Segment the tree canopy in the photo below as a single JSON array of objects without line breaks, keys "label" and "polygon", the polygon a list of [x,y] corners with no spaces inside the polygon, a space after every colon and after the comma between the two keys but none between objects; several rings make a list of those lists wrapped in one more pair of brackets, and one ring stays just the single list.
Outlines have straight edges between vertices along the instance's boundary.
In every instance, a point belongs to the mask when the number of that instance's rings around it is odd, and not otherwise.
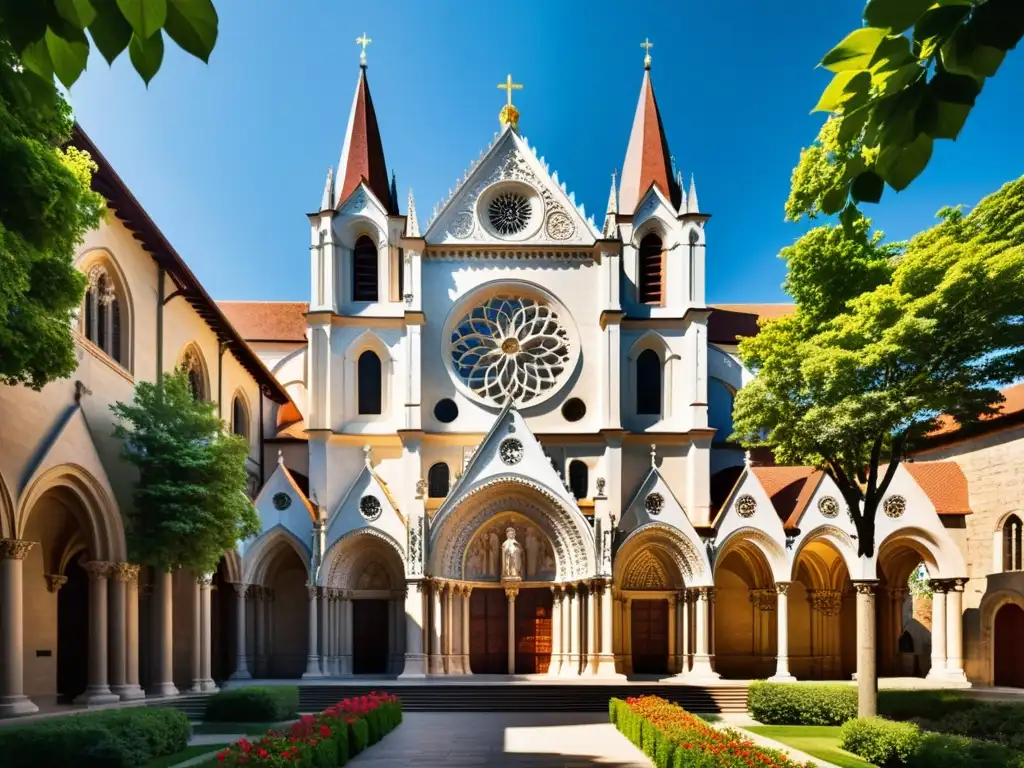
[{"label": "tree canopy", "polygon": [[907,447],[935,429],[939,415],[948,413],[964,424],[994,412],[1002,399],[998,387],[1024,377],[1024,177],[982,200],[969,214],[949,207],[939,212],[940,223],[902,244],[885,244],[861,217],[847,225],[814,228],[780,254],[789,266],[786,288],[796,301],[796,314],[765,323],[755,337],[743,339],[738,347],[743,360],[757,376],[736,395],[733,438],[749,446],[770,446],[781,463],[815,465],[830,470],[843,494],[857,529],[860,555],[871,556],[874,551],[874,523],[876,510]]},{"label": "tree canopy", "polygon": [[65,145],[73,129],[69,106],[54,88],[39,88],[39,79],[20,69],[13,51],[0,36],[0,292],[0,384],[23,383],[38,389],[52,379],[69,376],[76,367],[74,342],[71,329],[74,314],[81,302],[85,280],[73,263],[76,248],[85,232],[98,224],[105,207],[103,199],[89,188],[95,165],[87,154]]},{"label": "tree canopy", "polygon": [[867,0],[863,15],[866,26],[853,31],[823,57],[819,65],[835,74],[814,109],[831,114],[813,146],[803,151],[793,175],[793,190],[785,208],[788,219],[843,212],[846,225],[856,218],[858,202],[878,203],[886,185],[898,192],[907,187],[926,167],[932,155],[934,139],[957,139],[987,79],[995,76],[1006,55],[1024,37],[1024,2],[1013,0]]},{"label": "tree canopy", "polygon": [[254,506],[246,494],[248,445],[244,438],[227,433],[212,403],[196,400],[190,392],[187,372],[180,368],[159,383],[138,382],[132,403],[117,403],[111,408],[121,423],[116,426],[114,435],[124,440],[123,457],[137,467],[139,473],[134,492],[134,505],[125,514],[126,536],[131,559],[165,571],[184,566],[196,573],[214,572],[224,552],[233,548],[238,541],[260,533],[260,523]]}]

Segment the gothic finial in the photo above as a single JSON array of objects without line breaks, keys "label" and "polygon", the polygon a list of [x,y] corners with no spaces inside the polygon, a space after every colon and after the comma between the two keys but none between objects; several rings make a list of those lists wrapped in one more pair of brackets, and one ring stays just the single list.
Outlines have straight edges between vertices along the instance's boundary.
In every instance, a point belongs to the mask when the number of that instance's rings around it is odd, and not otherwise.
[{"label": "gothic finial", "polygon": [[617,172],[613,170],[611,177],[611,185],[606,214],[616,214],[618,207],[616,181]]},{"label": "gothic finial", "polygon": [[398,199],[396,177],[394,170],[393,169],[391,178],[390,189],[391,204],[395,210],[391,212],[397,215],[399,213],[398,206]]},{"label": "gothic finial", "polygon": [[652,443],[650,452],[651,460],[651,464],[652,468],[656,467],[656,445]]},{"label": "gothic finial", "polygon": [[321,204],[321,211],[329,211],[332,207],[334,196],[334,171],[333,166],[328,168]]},{"label": "gothic finial", "polygon": [[744,465],[748,468],[752,466],[751,452],[747,449],[744,453]]},{"label": "gothic finial", "polygon": [[655,45],[646,38],[640,45],[641,47],[645,49],[644,66],[645,70],[650,70],[652,61],[650,53],[650,49]]},{"label": "gothic finial", "polygon": [[687,207],[686,209],[687,213],[699,213],[699,207],[695,182],[695,178],[693,174],[691,174],[691,180],[689,190],[687,197]]},{"label": "gothic finial", "polygon": [[371,466],[371,446],[367,443],[363,448],[365,467],[370,468]]},{"label": "gothic finial", "polygon": [[283,452],[279,449],[277,459],[277,463],[282,466],[284,465]]},{"label": "gothic finial", "polygon": [[513,106],[512,99],[512,92],[523,88],[522,83],[514,83],[511,74],[508,74],[505,83],[501,83],[496,87],[507,91],[507,103],[501,110],[499,114],[499,121],[503,129],[507,126],[511,126],[512,130],[517,130],[520,114],[517,108]]},{"label": "gothic finial", "polygon": [[420,237],[420,231],[415,206],[412,188],[410,186],[408,198],[407,211],[406,234],[410,237]]},{"label": "gothic finial", "polygon": [[366,47],[373,41],[367,37],[365,31],[361,36],[356,38],[356,43],[361,46],[360,61],[360,66],[364,68],[367,66],[366,51]]}]

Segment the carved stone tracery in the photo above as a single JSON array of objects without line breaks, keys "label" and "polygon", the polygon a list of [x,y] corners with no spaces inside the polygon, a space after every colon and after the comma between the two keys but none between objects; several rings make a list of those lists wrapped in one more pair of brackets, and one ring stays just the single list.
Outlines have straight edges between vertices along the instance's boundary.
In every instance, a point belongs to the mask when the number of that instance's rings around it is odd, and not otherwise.
[{"label": "carved stone tracery", "polygon": [[646,549],[641,551],[631,560],[623,577],[620,588],[642,590],[646,589],[657,590],[673,589],[673,582],[661,561],[650,550]]},{"label": "carved stone tracery", "polygon": [[777,594],[775,589],[751,589],[749,596],[750,601],[759,612],[772,612],[776,610],[777,604]]},{"label": "carved stone tracery", "polygon": [[836,590],[811,590],[809,593],[812,609],[824,615],[829,617],[838,615],[841,612],[843,592]]}]

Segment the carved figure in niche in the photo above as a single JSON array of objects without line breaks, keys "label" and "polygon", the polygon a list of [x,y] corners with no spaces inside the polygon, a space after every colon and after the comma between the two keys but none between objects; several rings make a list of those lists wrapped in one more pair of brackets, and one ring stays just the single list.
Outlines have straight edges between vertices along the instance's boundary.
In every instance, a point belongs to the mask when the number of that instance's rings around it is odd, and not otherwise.
[{"label": "carved figure in niche", "polygon": [[485,575],[486,557],[484,546],[485,539],[481,537],[475,541],[468,552],[466,569],[467,575],[474,576],[478,576]]},{"label": "carved figure in niche", "polygon": [[543,547],[541,540],[534,530],[528,528],[525,535],[526,567],[526,574],[527,578],[534,578],[537,574]]},{"label": "carved figure in niche", "polygon": [[486,574],[497,577],[501,571],[499,569],[500,547],[498,535],[495,531],[491,531],[487,536],[486,561],[487,563]]},{"label": "carved figure in niche", "polygon": [[510,526],[506,529],[506,540],[502,546],[502,570],[501,574],[502,578],[508,578],[521,579],[523,576],[523,554],[521,545],[516,540],[516,532],[514,528]]},{"label": "carved figure in niche", "polygon": [[544,547],[542,564],[540,570],[544,574],[550,575],[553,578],[556,567],[552,552],[549,547]]},{"label": "carved figure in niche", "polygon": [[387,572],[378,562],[374,561],[369,563],[361,573],[356,585],[356,589],[375,590],[381,590],[390,589],[390,578]]}]

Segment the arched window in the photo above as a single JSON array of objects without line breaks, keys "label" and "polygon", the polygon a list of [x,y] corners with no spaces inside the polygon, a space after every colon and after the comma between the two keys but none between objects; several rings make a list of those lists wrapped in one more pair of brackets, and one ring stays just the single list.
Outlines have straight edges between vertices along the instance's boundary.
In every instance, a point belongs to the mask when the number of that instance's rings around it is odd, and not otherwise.
[{"label": "arched window", "polygon": [[84,301],[82,332],[90,341],[117,362],[122,363],[125,358],[122,348],[122,332],[121,327],[122,317],[120,301],[113,281],[103,266],[95,266],[88,274],[88,286]]},{"label": "arched window", "polygon": [[636,411],[638,415],[660,415],[662,399],[661,361],[657,353],[651,349],[647,349],[640,353],[636,360]]},{"label": "arched window", "polygon": [[376,245],[368,235],[361,235],[356,241],[353,256],[353,301],[377,302],[378,298],[378,255]]},{"label": "arched window", "polygon": [[236,395],[233,400],[232,409],[232,432],[243,437],[248,441],[249,433],[249,419],[248,410],[244,401],[240,395]]},{"label": "arched window", "polygon": [[381,360],[374,351],[366,350],[359,356],[357,365],[358,389],[358,414],[377,415],[382,414],[382,379]]},{"label": "arched window", "polygon": [[691,230],[689,237],[689,298],[692,302],[695,298],[696,276],[696,251],[698,244],[699,236],[695,230]]},{"label": "arched window", "polygon": [[663,289],[663,251],[661,238],[654,234],[648,234],[641,240],[639,249],[638,278],[638,296],[639,302],[652,305],[662,305],[664,300]]},{"label": "arched window", "polygon": [[716,430],[715,441],[724,441],[728,440],[733,431],[733,421],[732,417],[734,394],[730,387],[719,379],[712,377],[708,379],[708,425]]},{"label": "arched window", "polygon": [[450,474],[448,464],[441,462],[432,465],[428,472],[428,497],[433,498],[444,498],[448,495],[450,488]]},{"label": "arched window", "polygon": [[570,489],[576,499],[582,499],[587,497],[589,492],[588,471],[587,465],[583,461],[577,460],[572,460],[569,465],[568,472]]},{"label": "arched window", "polygon": [[1010,515],[1005,522],[1002,529],[1003,543],[1003,571],[1022,571],[1022,526],[1020,518],[1016,515]]},{"label": "arched window", "polygon": [[188,378],[189,388],[192,395],[196,400],[206,400],[207,396],[204,367],[201,359],[197,351],[193,348],[189,348],[185,353],[182,359],[182,367],[186,370]]}]

